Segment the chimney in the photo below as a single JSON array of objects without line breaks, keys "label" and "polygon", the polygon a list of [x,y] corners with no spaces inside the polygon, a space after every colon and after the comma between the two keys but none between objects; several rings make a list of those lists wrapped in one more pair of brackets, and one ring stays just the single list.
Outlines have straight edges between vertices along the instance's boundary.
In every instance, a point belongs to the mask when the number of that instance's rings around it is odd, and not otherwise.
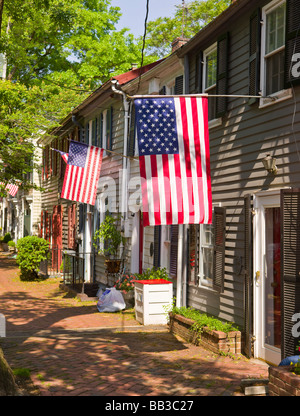
[{"label": "chimney", "polygon": [[172,53],[181,47],[186,43],[187,43],[189,39],[187,38],[179,37],[177,38],[173,41],[171,45],[172,47]]}]

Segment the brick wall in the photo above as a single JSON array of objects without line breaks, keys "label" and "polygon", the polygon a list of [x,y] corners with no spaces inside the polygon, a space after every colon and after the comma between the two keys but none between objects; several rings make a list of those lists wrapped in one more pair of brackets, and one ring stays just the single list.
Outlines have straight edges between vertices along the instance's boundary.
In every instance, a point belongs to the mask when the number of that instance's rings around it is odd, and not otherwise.
[{"label": "brick wall", "polygon": [[170,320],[169,327],[171,332],[181,337],[187,341],[196,345],[200,345],[218,354],[221,353],[226,353],[241,354],[241,333],[238,331],[233,331],[227,334],[223,332],[219,331],[214,331],[204,328],[202,333],[199,334],[191,330],[191,326],[193,325],[194,321],[179,315],[170,315]]},{"label": "brick wall", "polygon": [[290,366],[282,366],[278,367],[269,367],[269,396],[300,396],[300,376],[292,373]]}]

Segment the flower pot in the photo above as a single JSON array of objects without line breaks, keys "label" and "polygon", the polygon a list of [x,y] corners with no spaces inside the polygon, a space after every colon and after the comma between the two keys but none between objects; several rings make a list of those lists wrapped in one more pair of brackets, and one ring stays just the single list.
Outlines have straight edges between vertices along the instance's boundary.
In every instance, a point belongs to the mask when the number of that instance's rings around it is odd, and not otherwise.
[{"label": "flower pot", "polygon": [[117,273],[121,270],[120,269],[121,260],[111,259],[106,259],[105,261],[106,269],[108,273]]},{"label": "flower pot", "polygon": [[122,294],[126,305],[126,309],[130,309],[134,307],[135,306],[135,302],[134,291],[132,290],[129,291],[124,293],[123,291]]}]

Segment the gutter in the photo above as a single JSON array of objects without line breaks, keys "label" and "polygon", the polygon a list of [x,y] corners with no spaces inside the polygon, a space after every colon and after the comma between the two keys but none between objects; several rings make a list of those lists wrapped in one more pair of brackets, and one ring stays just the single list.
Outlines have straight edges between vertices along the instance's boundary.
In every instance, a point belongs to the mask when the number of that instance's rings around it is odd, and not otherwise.
[{"label": "gutter", "polygon": [[[129,116],[129,104],[126,95],[123,91],[116,88],[119,84],[117,80],[111,80],[111,87],[114,92],[120,95],[122,95],[123,99],[124,113],[125,111],[124,118],[124,137],[123,156],[127,156],[128,142],[128,138]],[[123,157],[122,183],[121,204],[121,212],[123,215],[122,219],[123,225],[125,220],[127,217],[127,193],[128,171],[128,162],[127,157]]]}]

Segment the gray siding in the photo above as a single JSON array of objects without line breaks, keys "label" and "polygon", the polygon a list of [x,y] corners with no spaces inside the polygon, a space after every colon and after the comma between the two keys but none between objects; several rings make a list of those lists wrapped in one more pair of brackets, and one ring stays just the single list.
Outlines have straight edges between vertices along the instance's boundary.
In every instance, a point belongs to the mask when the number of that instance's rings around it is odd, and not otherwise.
[{"label": "gray siding", "polygon": [[[293,134],[293,130],[298,133],[300,128],[300,118],[297,112],[294,125],[292,127],[293,113],[295,108],[293,98],[260,109],[258,104],[248,105],[248,98],[229,98],[228,103],[228,110],[219,127],[211,128],[209,132],[210,140],[212,191],[213,203],[226,207],[225,288],[224,293],[220,295],[210,290],[190,285],[188,293],[188,305],[242,325],[243,323],[243,294],[244,280],[243,275],[235,275],[233,266],[235,259],[244,256],[243,250],[244,244],[244,227],[243,196],[248,193],[252,194],[258,191],[289,186],[294,187],[300,187],[300,168],[297,138],[298,134]],[[249,15],[239,19],[239,23],[230,27],[229,80],[229,94],[248,94]],[[268,153],[276,157],[276,163],[279,170],[277,176],[270,175],[264,170],[261,160]],[[195,56],[190,54],[190,92],[193,93],[195,74]],[[299,87],[295,91],[295,99],[299,100]],[[211,39],[212,45],[217,39]]]}]

